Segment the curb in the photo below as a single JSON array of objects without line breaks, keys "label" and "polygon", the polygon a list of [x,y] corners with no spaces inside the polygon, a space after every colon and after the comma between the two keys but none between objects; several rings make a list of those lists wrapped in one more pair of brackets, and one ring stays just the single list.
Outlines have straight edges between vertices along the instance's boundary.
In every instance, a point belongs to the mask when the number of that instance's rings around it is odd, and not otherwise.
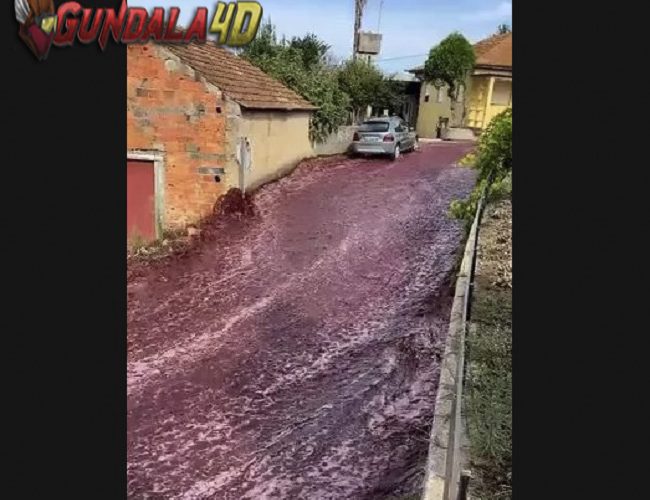
[{"label": "curb", "polygon": [[462,417],[462,398],[465,358],[465,339],[468,308],[474,269],[478,229],[485,198],[484,193],[479,203],[465,248],[463,258],[457,278],[453,303],[449,323],[449,327],[441,369],[433,422],[431,429],[422,500],[456,500],[461,476],[461,453],[463,432]]}]

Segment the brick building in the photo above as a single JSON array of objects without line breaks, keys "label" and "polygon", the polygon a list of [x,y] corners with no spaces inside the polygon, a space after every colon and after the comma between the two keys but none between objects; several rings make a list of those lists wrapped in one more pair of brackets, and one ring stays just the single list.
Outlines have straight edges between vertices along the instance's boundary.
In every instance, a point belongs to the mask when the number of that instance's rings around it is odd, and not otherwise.
[{"label": "brick building", "polygon": [[147,239],[159,237],[164,228],[182,228],[210,214],[218,198],[233,187],[249,190],[283,174],[303,158],[314,154],[308,135],[309,119],[315,107],[279,82],[239,57],[211,43],[184,45],[130,45],[127,49],[127,228],[129,239],[135,235]]}]

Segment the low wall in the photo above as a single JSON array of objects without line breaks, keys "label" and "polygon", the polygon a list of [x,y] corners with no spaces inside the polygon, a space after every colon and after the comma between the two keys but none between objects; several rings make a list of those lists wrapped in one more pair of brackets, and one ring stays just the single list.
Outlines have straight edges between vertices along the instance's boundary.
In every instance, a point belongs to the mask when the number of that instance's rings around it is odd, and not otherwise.
[{"label": "low wall", "polygon": [[292,169],[301,160],[312,155],[312,148],[308,137],[310,113],[303,111],[289,112],[285,111],[255,111],[243,110],[238,135],[250,139],[252,151],[251,168],[245,172],[245,190],[253,189],[265,183],[283,176]]},{"label": "low wall", "polygon": [[329,135],[325,141],[321,143],[313,143],[314,156],[338,154],[345,153],[348,149],[352,141],[354,132],[359,128],[355,126],[345,126],[339,128],[337,132]]},{"label": "low wall", "polygon": [[461,441],[463,437],[462,412],[462,397],[465,357],[465,337],[467,326],[467,316],[474,270],[478,229],[485,199],[483,195],[479,204],[466,245],[463,258],[456,282],[455,295],[453,302],[436,400],[433,424],[431,430],[422,500],[457,500],[461,478],[462,461],[461,456]]}]

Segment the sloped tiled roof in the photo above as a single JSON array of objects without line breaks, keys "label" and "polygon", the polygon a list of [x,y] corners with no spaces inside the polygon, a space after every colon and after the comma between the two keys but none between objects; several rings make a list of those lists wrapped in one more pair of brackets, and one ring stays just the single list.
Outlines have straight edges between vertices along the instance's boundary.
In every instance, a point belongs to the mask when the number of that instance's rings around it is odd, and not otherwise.
[{"label": "sloped tiled roof", "polygon": [[474,49],[476,56],[476,66],[505,67],[512,68],[512,32],[504,34],[495,35],[481,41],[474,45]]},{"label": "sloped tiled roof", "polygon": [[316,110],[315,106],[281,83],[247,61],[211,42],[195,43],[185,45],[164,45],[167,49],[196,71],[210,83],[216,86],[232,99],[245,108],[275,110]]},{"label": "sloped tiled roof", "polygon": [[[486,39],[480,41],[473,45],[476,58],[476,67],[495,67],[512,68],[512,32],[509,33],[494,35]],[[424,69],[424,65],[420,65],[407,71],[414,74],[421,73]]]}]

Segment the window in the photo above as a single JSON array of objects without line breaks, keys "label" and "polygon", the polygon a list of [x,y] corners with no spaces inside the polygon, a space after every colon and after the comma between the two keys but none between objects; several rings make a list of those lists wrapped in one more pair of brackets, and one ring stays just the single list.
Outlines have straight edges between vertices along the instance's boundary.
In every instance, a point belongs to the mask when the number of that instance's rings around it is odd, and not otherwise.
[{"label": "window", "polygon": [[429,102],[430,96],[428,93],[426,95],[425,93],[424,102]]},{"label": "window", "polygon": [[492,96],[491,101],[491,105],[507,106],[511,104],[511,90],[512,86],[510,80],[495,80],[493,88]]},{"label": "window", "polygon": [[360,132],[387,132],[389,129],[389,123],[386,121],[367,121],[362,124],[359,129]]}]

